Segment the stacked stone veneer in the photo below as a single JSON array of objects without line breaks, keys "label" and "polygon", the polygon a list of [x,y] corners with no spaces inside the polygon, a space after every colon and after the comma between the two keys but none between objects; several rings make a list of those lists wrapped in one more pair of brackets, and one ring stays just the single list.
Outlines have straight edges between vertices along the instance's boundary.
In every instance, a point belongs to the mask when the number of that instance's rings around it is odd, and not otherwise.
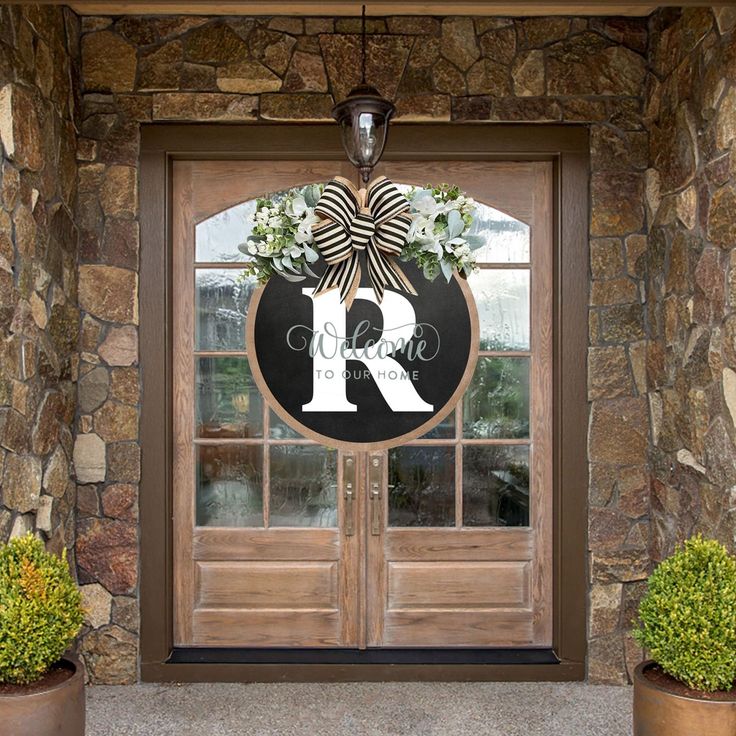
[{"label": "stacked stone veneer", "polygon": [[77,229],[73,219],[77,183],[76,142],[79,102],[77,95],[79,27],[75,14],[59,7],[0,7],[0,315],[0,541],[32,531],[44,539],[55,552],[69,547],[73,561],[76,489],[71,469],[76,398],[77,348],[79,313],[77,302]]},{"label": "stacked stone veneer", "polygon": [[[77,553],[80,575],[95,602],[93,628],[84,639],[83,649],[93,680],[127,682],[136,678],[137,490],[139,477],[137,336],[138,200],[136,189],[140,123],[172,121],[244,122],[297,120],[329,122],[331,106],[359,81],[359,23],[356,19],[288,18],[84,18],[81,24],[83,114],[78,148],[80,255],[79,301],[83,311],[76,462],[79,485]],[[647,20],[560,18],[514,20],[495,18],[403,18],[369,19],[368,80],[397,102],[399,121],[522,121],[583,123],[591,125],[592,179],[592,256],[590,397],[593,401],[589,451],[592,477],[590,533],[592,596],[590,673],[595,680],[626,681],[624,630],[648,568],[649,521],[648,422],[645,367],[646,335],[643,300],[645,282],[646,220],[644,196],[649,141],[642,118],[646,76]],[[629,667],[639,654],[629,647]]]},{"label": "stacked stone veneer", "polygon": [[650,130],[650,169],[647,173],[647,206],[651,222],[648,247],[648,322],[651,337],[647,357],[652,434],[651,554],[654,562],[671,553],[675,542],[698,532],[720,539],[733,551],[736,528],[736,455],[734,427],[736,412],[736,43],[736,7],[710,12],[706,8],[683,16],[666,10],[652,18],[652,73],[646,100],[646,120]]},{"label": "stacked stone veneer", "polygon": [[[730,540],[729,489],[734,484],[731,406],[736,412],[736,329],[729,321],[732,285],[726,282],[736,193],[727,185],[734,167],[728,156],[734,134],[734,17],[729,9],[658,13],[650,19],[565,18],[370,18],[368,80],[396,101],[401,121],[557,122],[589,125],[591,136],[590,346],[589,351],[590,568],[589,675],[594,681],[623,682],[640,655],[627,633],[650,564],[696,527]],[[138,172],[140,123],[158,122],[329,121],[329,108],[359,80],[359,20],[320,18],[89,17],[81,19],[81,72],[76,75],[76,39],[70,35],[65,56],[44,67],[43,28],[54,20],[76,28],[68,11],[2,10],[14,25],[11,36],[1,38],[0,72],[14,82],[29,68],[20,85],[31,95],[28,115],[11,116],[21,131],[39,117],[40,136],[24,134],[30,148],[39,140],[61,160],[64,143],[75,145],[70,125],[54,127],[47,140],[41,111],[62,94],[58,68],[68,69],[82,96],[77,145],[78,301],[74,275],[45,266],[54,286],[43,292],[43,278],[24,276],[24,205],[35,214],[37,254],[62,253],[64,268],[74,268],[75,226],[43,229],[57,201],[67,214],[75,199],[64,195],[64,166],[56,167],[57,187],[49,194],[50,167],[21,160],[6,145],[7,113],[1,113],[5,166],[18,171],[28,193],[9,206],[3,185],[3,204],[12,224],[0,219],[0,243],[18,298],[6,308],[8,288],[0,296],[12,322],[3,334],[2,398],[2,445],[13,459],[4,466],[2,535],[34,524],[33,502],[27,512],[11,506],[29,490],[13,491],[14,464],[61,461],[57,451],[31,447],[44,394],[65,396],[58,441],[68,462],[72,444],[68,426],[74,406],[69,381],[79,376],[74,455],[77,483],[77,562],[89,615],[81,647],[93,682],[131,682],[137,678],[139,417],[141,391],[138,364]],[[46,364],[38,357],[37,379],[25,379],[5,346],[28,341],[52,345],[68,370],[48,385]],[[29,387],[36,409],[25,416],[15,405],[15,384],[44,385],[41,398]],[[50,532],[68,545],[72,542],[68,510],[66,527],[53,517]],[[23,416],[30,444],[10,446]],[[45,325],[35,297],[39,287],[49,313]],[[57,502],[60,510],[74,494],[67,489]],[[82,309],[77,347],[76,301]],[[654,493],[649,453],[653,447]]]}]

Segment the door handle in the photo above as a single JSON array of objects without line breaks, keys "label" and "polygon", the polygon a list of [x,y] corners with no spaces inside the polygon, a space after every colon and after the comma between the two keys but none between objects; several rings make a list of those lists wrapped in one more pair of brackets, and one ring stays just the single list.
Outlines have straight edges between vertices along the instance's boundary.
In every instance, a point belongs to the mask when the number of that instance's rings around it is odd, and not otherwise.
[{"label": "door handle", "polygon": [[370,493],[371,507],[371,535],[380,535],[381,529],[380,490],[377,484],[374,484],[371,489]]},{"label": "door handle", "polygon": [[374,456],[370,459],[369,483],[370,481],[369,497],[371,508],[371,534],[376,536],[381,534],[381,495],[382,469],[381,456]]},{"label": "door handle", "polygon": [[343,472],[344,496],[344,518],[345,522],[344,527],[346,536],[352,536],[355,532],[355,460],[353,456],[348,455],[344,457]]}]

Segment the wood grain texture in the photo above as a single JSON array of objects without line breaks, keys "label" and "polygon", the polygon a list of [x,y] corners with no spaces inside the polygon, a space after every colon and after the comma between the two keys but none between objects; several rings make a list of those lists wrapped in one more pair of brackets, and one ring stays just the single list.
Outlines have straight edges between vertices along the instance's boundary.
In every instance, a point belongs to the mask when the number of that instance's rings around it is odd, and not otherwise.
[{"label": "wood grain texture", "polygon": [[533,543],[527,528],[508,528],[488,530],[468,528],[462,529],[450,529],[388,528],[385,534],[385,550],[387,558],[393,560],[399,559],[415,561],[427,560],[434,561],[471,561],[492,559],[512,561],[530,559],[533,552]]},{"label": "wood grain texture", "polygon": [[193,531],[193,559],[214,561],[221,560],[338,560],[340,556],[340,543],[337,529],[281,528],[260,529],[252,528],[233,528],[199,527]]},{"label": "wood grain texture", "polygon": [[523,647],[534,645],[532,620],[529,611],[519,610],[470,611],[455,607],[452,611],[444,610],[396,611],[387,616],[384,624],[382,646],[411,647],[510,647]]},{"label": "wood grain texture", "polygon": [[198,608],[283,609],[313,609],[338,610],[337,562],[263,562],[198,562],[196,566],[197,574]]},{"label": "wood grain texture", "polygon": [[[141,515],[141,679],[152,682],[404,681],[560,681],[585,679],[587,574],[586,570],[587,483],[586,442],[587,412],[586,390],[589,139],[585,126],[557,125],[398,124],[393,129],[385,160],[424,161],[426,166],[442,167],[442,160],[502,161],[541,160],[554,162],[556,226],[554,299],[555,309],[555,425],[554,624],[553,647],[562,662],[549,665],[428,665],[202,664],[174,664],[168,659],[174,642],[172,577],[176,524],[173,516],[171,400],[172,263],[174,246],[170,225],[176,207],[168,187],[172,159],[248,159],[269,162],[277,159],[342,161],[345,157],[333,126],[316,124],[280,125],[250,123],[246,125],[197,124],[150,125],[141,127],[141,368],[143,373]],[[358,592],[364,608],[368,597],[363,585]],[[361,617],[362,641],[365,646],[366,616]],[[358,557],[367,559],[362,545]]]},{"label": "wood grain texture", "polygon": [[193,199],[192,214],[197,223],[219,212],[244,201],[282,190],[317,182],[326,182],[338,175],[357,182],[353,167],[345,161],[304,160],[246,161],[211,161],[203,160],[191,162],[193,177]]},{"label": "wood grain texture", "polygon": [[192,190],[192,165],[188,162],[175,162],[173,169],[173,208],[172,239],[177,256],[174,260],[172,292],[173,332],[172,376],[173,452],[174,582],[174,640],[176,644],[184,644],[192,640],[192,612],[194,608],[195,594],[192,548],[192,536],[194,525],[194,464],[193,429],[194,383],[192,353],[194,345],[193,287],[194,229],[191,212]]},{"label": "wood grain texture", "polygon": [[459,604],[466,609],[527,608],[529,601],[529,562],[489,562],[388,562],[388,609],[394,612],[401,609],[457,609]]},{"label": "wood grain texture", "polygon": [[258,610],[200,608],[194,611],[191,646],[256,647],[330,647],[343,646],[339,636],[340,617],[338,610],[312,609],[286,610],[282,609]]},{"label": "wood grain texture", "polygon": [[[173,166],[173,265],[174,277],[173,324],[173,390],[175,575],[175,643],[184,646],[356,646],[358,634],[358,615],[355,604],[359,581],[358,539],[344,537],[339,529],[270,527],[270,460],[264,462],[262,478],[264,515],[262,528],[195,527],[196,486],[193,457],[198,445],[263,445],[266,454],[274,439],[211,441],[194,439],[194,276],[195,224],[202,218],[243,200],[303,183],[330,178],[337,165],[329,162],[174,161]],[[264,437],[269,437],[270,410],[263,406]],[[344,513],[342,494],[338,494],[338,516]],[[342,483],[342,461],[338,462],[338,488]],[[304,444],[306,440],[290,440],[288,444]]]},{"label": "wood grain texture", "polygon": [[551,398],[554,394],[553,369],[553,261],[553,214],[552,163],[536,162],[533,193],[532,248],[532,272],[531,295],[532,302],[531,343],[532,350],[530,384],[531,412],[530,485],[534,490],[531,507],[535,550],[532,568],[532,584],[534,632],[535,644],[552,645],[553,563],[552,533],[553,511],[553,407]]},{"label": "wood grain texture", "polygon": [[[368,536],[369,644],[373,646],[548,646],[552,644],[552,508],[553,488],[552,467],[553,363],[552,340],[553,314],[553,209],[552,164],[548,162],[485,162],[443,161],[441,181],[451,181],[476,199],[531,225],[531,349],[527,354],[530,361],[530,440],[464,440],[461,407],[457,409],[455,439],[428,442],[455,446],[456,527],[452,528],[387,528],[382,537]],[[513,528],[485,527],[462,528],[462,483],[463,447],[490,445],[528,445],[530,453],[530,526]],[[383,164],[380,171],[395,181],[414,183],[438,180],[425,162],[393,161]],[[385,482],[386,455],[370,455],[369,462],[380,461]],[[383,516],[388,519],[388,509],[384,501]]]},{"label": "wood grain texture", "polygon": [[[497,162],[443,161],[440,166],[433,167],[426,162],[412,161],[383,161],[376,169],[376,176],[385,175],[394,182],[423,186],[427,184],[452,183],[479,201],[512,216],[528,224],[532,216],[533,201],[529,191],[534,187],[535,171],[527,162]],[[498,185],[489,186],[489,172],[498,179]]]},{"label": "wood grain texture", "polygon": [[[148,15],[168,14],[215,15],[304,15],[357,16],[356,4],[340,0],[326,0],[318,4],[312,0],[281,2],[274,0],[270,2],[182,2],[178,0],[159,0],[153,3],[142,0],[108,0],[82,0],[69,4],[79,15],[120,15],[144,13]],[[589,15],[635,16],[648,16],[658,6],[650,0],[630,0],[624,3],[584,0],[563,3],[549,0],[536,0],[519,4],[507,2],[485,2],[481,0],[464,0],[451,6],[452,15],[507,16]],[[412,0],[401,4],[401,15],[427,15],[442,16],[448,14],[448,5],[444,3]],[[371,15],[394,15],[397,11],[396,3],[386,0],[377,0],[370,5]],[[705,5],[705,2],[690,1],[682,5]],[[42,0],[43,5],[54,0]]]},{"label": "wood grain texture", "polygon": [[[519,646],[551,644],[552,620],[551,505],[552,493],[552,164],[545,162],[447,161],[435,176],[428,162],[390,161],[382,165],[383,173],[400,182],[422,185],[429,179],[455,182],[472,196],[531,225],[532,333],[530,386],[532,398],[530,439],[490,441],[530,446],[531,520],[529,528],[462,528],[462,447],[488,444],[488,440],[463,440],[461,408],[457,409],[455,439],[416,442],[456,445],[456,526],[452,528],[388,528],[388,469],[386,452],[359,448],[339,453],[337,510],[340,529],[193,527],[194,489],[191,419],[193,413],[192,376],[193,295],[192,280],[194,223],[237,203],[271,191],[329,178],[345,166],[333,161],[209,161],[175,162],[175,239],[186,233],[185,247],[175,251],[175,300],[174,401],[176,488],[190,489],[175,496],[177,560],[177,641],[199,646]],[[356,495],[353,512],[354,534],[345,534],[345,484],[352,481]],[[246,347],[254,374],[258,369],[252,354],[251,319]],[[268,524],[268,473],[264,474],[264,504]],[[375,482],[380,489],[380,499],[369,501],[369,492]],[[248,313],[256,311],[260,294],[256,291]],[[247,440],[247,444],[272,444],[274,440]],[[471,379],[474,363],[467,368],[464,384]],[[454,405],[465,390],[463,384],[452,399]],[[475,337],[478,333],[477,314],[473,307]],[[471,302],[468,283],[459,281]],[[186,176],[177,184],[180,169]]]}]

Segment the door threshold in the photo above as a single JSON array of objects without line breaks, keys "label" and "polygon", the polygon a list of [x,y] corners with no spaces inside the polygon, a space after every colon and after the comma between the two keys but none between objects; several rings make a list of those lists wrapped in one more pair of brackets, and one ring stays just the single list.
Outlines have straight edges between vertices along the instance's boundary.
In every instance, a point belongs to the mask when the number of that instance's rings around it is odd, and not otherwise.
[{"label": "door threshold", "polygon": [[334,665],[367,664],[390,665],[394,664],[433,665],[467,664],[474,665],[558,665],[560,661],[552,648],[477,648],[468,649],[426,648],[375,648],[362,650],[358,649],[312,648],[233,648],[207,647],[176,647],[171,652],[166,664],[330,664]]}]

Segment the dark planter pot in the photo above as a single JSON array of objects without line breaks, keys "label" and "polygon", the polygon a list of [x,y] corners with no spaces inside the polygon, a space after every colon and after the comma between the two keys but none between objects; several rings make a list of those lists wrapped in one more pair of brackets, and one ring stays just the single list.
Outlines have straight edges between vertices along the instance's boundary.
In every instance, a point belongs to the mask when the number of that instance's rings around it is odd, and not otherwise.
[{"label": "dark planter pot", "polygon": [[74,670],[74,674],[63,682],[48,689],[35,691],[24,694],[0,695],[0,732],[20,736],[84,736],[85,726],[85,695],[83,666],[75,657],[69,657],[62,660]]},{"label": "dark planter pot", "polygon": [[645,676],[644,671],[655,663],[648,661],[637,666],[634,675],[634,736],[726,736],[734,736],[736,732],[736,700],[708,700],[686,696],[672,692],[651,681]]}]

